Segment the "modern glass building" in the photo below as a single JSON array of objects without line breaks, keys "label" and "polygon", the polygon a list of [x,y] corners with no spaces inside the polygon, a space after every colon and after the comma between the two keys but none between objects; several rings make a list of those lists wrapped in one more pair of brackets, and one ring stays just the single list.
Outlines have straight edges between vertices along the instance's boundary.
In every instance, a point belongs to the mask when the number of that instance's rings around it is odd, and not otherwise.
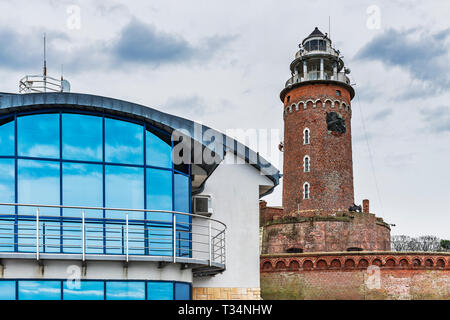
[{"label": "modern glass building", "polygon": [[[259,197],[270,192],[278,184],[279,172],[257,154],[235,140],[223,135],[218,139],[205,139],[203,132],[210,129],[202,126],[198,137],[195,122],[132,103],[99,96],[70,93],[41,93],[17,94],[1,93],[0,98],[0,256],[1,260],[0,299],[32,300],[37,299],[97,300],[106,299],[181,299],[202,298],[200,288],[234,288],[240,286],[230,282],[234,277],[227,273],[248,264],[246,253],[233,242],[246,239],[239,232],[245,225],[257,219]],[[212,199],[211,216],[192,211],[192,200],[198,194]],[[215,161],[195,160],[195,147],[202,152],[209,150]],[[243,159],[243,166],[223,166],[227,157]],[[187,161],[181,162],[174,160],[180,149]],[[182,138],[175,141],[173,132],[182,132]],[[239,202],[242,193],[250,193],[249,198]],[[258,246],[257,233],[248,233]],[[259,271],[259,264],[252,259],[253,269]],[[259,287],[259,282],[244,287],[254,289]],[[248,202],[251,197],[254,208],[247,210]],[[230,242],[230,235],[237,235]]]}]

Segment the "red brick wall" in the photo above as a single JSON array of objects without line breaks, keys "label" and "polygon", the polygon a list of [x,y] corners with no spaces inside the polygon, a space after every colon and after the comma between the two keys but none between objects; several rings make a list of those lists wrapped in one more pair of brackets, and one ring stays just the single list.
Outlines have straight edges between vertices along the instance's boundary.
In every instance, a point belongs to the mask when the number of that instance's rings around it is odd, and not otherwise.
[{"label": "red brick wall", "polygon": [[[363,253],[353,254],[344,253],[308,255],[303,254],[297,255],[261,256],[261,287],[263,299],[446,299],[450,299],[450,253],[407,253],[391,252],[377,253],[367,252]],[[372,265],[379,266],[368,268]]]},{"label": "red brick wall", "polygon": [[[350,93],[346,87],[336,84],[324,84],[310,84],[293,88],[285,95],[284,129],[283,206],[287,215],[297,211],[299,203],[302,216],[312,213],[331,214],[335,211],[347,210],[354,200],[352,160]],[[339,113],[344,117],[347,130],[343,135],[333,134],[327,131],[326,111],[334,111]],[[302,193],[302,185],[307,181],[310,185],[310,199],[304,201]],[[309,155],[311,160],[311,168],[309,173],[303,172],[303,159],[305,155]],[[303,131],[305,127],[310,128],[310,144],[303,145]],[[307,105],[305,110],[304,105],[296,106],[300,101]],[[336,90],[340,90],[342,96],[336,96]],[[326,100],[338,101],[339,106]],[[311,99],[315,104],[306,101]],[[287,104],[287,96],[291,97]]]},{"label": "red brick wall", "polygon": [[267,207],[267,202],[263,200],[262,199],[259,203],[260,221],[260,226],[263,226],[266,222],[271,221],[280,217],[282,217],[283,213],[283,208],[279,207]]},{"label": "red brick wall", "polygon": [[266,223],[263,233],[262,253],[274,254],[277,253],[285,253],[290,248],[300,248],[305,252],[318,252],[345,251],[349,248],[360,248],[366,251],[383,251],[390,250],[390,230],[389,226],[373,214],[354,212],[341,212],[336,217],[312,218],[307,218],[303,217],[295,218],[291,218],[291,222],[275,221]]}]

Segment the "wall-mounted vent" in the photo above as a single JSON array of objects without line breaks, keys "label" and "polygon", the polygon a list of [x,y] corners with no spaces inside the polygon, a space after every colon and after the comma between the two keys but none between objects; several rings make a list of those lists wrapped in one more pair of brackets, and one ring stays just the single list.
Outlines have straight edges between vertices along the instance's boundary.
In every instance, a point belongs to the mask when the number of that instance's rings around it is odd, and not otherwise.
[{"label": "wall-mounted vent", "polygon": [[212,207],[212,201],[211,196],[207,195],[197,195],[193,197],[193,213],[195,214],[207,216],[211,216],[213,212]]}]

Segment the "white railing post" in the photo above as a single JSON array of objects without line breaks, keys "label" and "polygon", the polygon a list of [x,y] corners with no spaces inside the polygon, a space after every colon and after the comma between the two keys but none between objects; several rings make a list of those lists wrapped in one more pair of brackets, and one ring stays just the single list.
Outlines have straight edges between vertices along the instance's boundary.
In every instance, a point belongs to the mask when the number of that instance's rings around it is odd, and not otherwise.
[{"label": "white railing post", "polygon": [[36,211],[36,259],[39,260],[39,208],[37,208]]},{"label": "white railing post", "polygon": [[223,258],[223,262],[225,265],[226,261],[226,229],[225,227],[223,234],[224,241],[223,246],[223,252],[224,250]]},{"label": "white railing post", "polygon": [[129,259],[129,233],[128,216],[128,212],[126,212],[126,259],[127,263]]},{"label": "white railing post", "polygon": [[85,261],[85,212],[83,208],[82,213],[82,261]]},{"label": "white railing post", "polygon": [[209,266],[211,266],[212,262],[212,240],[211,235],[212,237],[211,230],[211,220],[208,220],[208,232],[209,236],[208,238],[209,254]]},{"label": "white railing post", "polygon": [[173,218],[173,263],[176,263],[176,215],[173,213],[172,212]]}]

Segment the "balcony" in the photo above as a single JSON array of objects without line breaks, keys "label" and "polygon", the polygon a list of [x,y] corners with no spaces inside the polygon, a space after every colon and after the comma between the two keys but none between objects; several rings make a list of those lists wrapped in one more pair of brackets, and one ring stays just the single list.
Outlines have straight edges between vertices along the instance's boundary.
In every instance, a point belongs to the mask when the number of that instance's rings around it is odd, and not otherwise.
[{"label": "balcony", "polygon": [[[61,259],[86,261],[90,260],[117,261],[152,261],[159,262],[161,267],[169,263],[178,263],[193,269],[194,276],[204,276],[217,274],[225,270],[226,257],[225,246],[226,225],[219,221],[208,217],[182,212],[159,210],[149,210],[114,208],[0,203],[0,258],[44,260],[49,259]],[[112,218],[105,218],[106,214]]]},{"label": "balcony", "polygon": [[286,81],[285,86],[286,87],[290,86],[294,84],[309,81],[322,80],[326,80],[337,81],[342,82],[348,85],[350,85],[350,80],[346,75],[344,72],[340,72],[335,75],[330,75],[326,73],[323,74],[323,78],[321,78],[320,73],[319,71],[309,71],[306,75],[306,77],[302,77],[299,75],[295,75],[290,78]]},{"label": "balcony", "polygon": [[339,57],[339,52],[333,48],[329,46],[325,47],[327,48],[321,48],[317,47],[316,49],[308,50],[303,50],[297,51],[295,55],[295,59],[297,59],[302,57],[306,57],[314,55],[325,55],[323,54],[330,55],[335,57]]}]

